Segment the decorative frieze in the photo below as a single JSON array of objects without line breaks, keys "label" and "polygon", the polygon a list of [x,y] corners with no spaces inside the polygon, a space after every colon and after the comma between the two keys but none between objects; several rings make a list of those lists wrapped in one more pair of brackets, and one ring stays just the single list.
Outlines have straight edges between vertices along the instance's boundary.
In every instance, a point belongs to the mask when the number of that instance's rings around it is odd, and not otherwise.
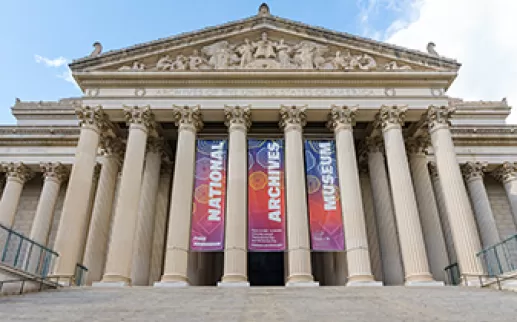
[{"label": "decorative frieze", "polygon": [[194,131],[200,131],[203,127],[203,123],[199,105],[191,106],[180,106],[174,105],[173,115],[175,120],[176,125],[179,127],[188,127],[194,129]]},{"label": "decorative frieze", "polygon": [[468,181],[475,179],[483,179],[487,164],[485,163],[468,161],[463,165],[461,167],[462,174],[467,182]]},{"label": "decorative frieze", "polygon": [[382,105],[379,114],[379,120],[383,130],[387,129],[389,125],[394,125],[403,126],[406,116],[406,112],[408,108],[407,106],[391,105]]},{"label": "decorative frieze", "polygon": [[350,107],[345,105],[344,106],[332,105],[331,110],[329,114],[329,119],[327,123],[327,127],[332,130],[335,130],[339,128],[346,128],[351,129],[355,125],[356,119],[356,112],[358,108],[357,106]]},{"label": "decorative frieze", "polygon": [[225,122],[226,126],[230,127],[233,125],[238,125],[243,126],[248,130],[251,125],[251,111],[250,106],[231,106],[225,105],[224,111],[225,117]]},{"label": "decorative frieze", "polygon": [[44,179],[52,179],[56,180],[60,182],[64,182],[67,178],[69,174],[69,172],[66,166],[65,166],[59,162],[41,162],[40,165],[41,170],[43,174]]},{"label": "decorative frieze", "polygon": [[306,110],[307,106],[297,106],[293,105],[291,106],[282,105],[280,109],[280,120],[279,124],[282,129],[286,130],[290,126],[295,126],[304,127],[306,124]]},{"label": "decorative frieze", "polygon": [[505,162],[495,170],[491,174],[499,181],[503,183],[506,183],[517,179],[517,163]]},{"label": "decorative frieze", "polygon": [[6,174],[6,178],[9,180],[10,179],[16,179],[21,181],[24,183],[30,180],[34,177],[34,173],[28,166],[21,162],[8,162],[10,163],[6,163],[2,164],[3,170]]}]

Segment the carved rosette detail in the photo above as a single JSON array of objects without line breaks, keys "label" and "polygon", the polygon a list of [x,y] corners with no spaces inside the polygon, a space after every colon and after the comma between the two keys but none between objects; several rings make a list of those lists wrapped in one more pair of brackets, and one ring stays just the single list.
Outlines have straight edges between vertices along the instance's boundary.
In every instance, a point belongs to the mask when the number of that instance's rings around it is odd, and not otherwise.
[{"label": "carved rosette detail", "polygon": [[382,105],[379,114],[379,120],[383,130],[388,129],[390,125],[403,126],[406,116],[407,106],[400,106],[396,105],[390,106],[386,105]]},{"label": "carved rosette detail", "polygon": [[104,112],[101,106],[97,106],[93,107],[89,106],[79,106],[75,108],[75,112],[79,120],[80,126],[94,126],[98,128],[101,132],[104,131],[112,126]]},{"label": "carved rosette detail", "polygon": [[203,127],[203,123],[199,105],[193,106],[178,106],[174,106],[173,114],[175,122],[178,127],[185,126],[192,127],[196,131],[200,131]]},{"label": "carved rosette detail", "polygon": [[2,166],[6,175],[7,180],[12,179],[16,179],[20,180],[24,183],[28,181],[34,177],[34,173],[31,169],[21,162],[11,162],[7,163],[4,163]]},{"label": "carved rosette detail", "polygon": [[517,163],[505,162],[495,170],[492,173],[495,178],[499,181],[503,183],[506,183],[510,181],[515,180],[517,179]]},{"label": "carved rosette detail", "polygon": [[251,125],[251,110],[249,106],[231,106],[225,105],[224,111],[225,117],[225,125],[230,128],[233,125],[239,125],[244,127],[248,130]]},{"label": "carved rosette detail", "polygon": [[466,181],[469,181],[475,179],[483,179],[484,175],[484,173],[486,170],[486,164],[479,162],[474,162],[468,161],[463,165],[461,166],[461,170],[464,177]]},{"label": "carved rosette detail", "polygon": [[153,153],[157,153],[162,154],[164,150],[164,146],[165,142],[163,138],[151,137],[148,139],[147,146],[147,152]]},{"label": "carved rosette detail", "polygon": [[455,112],[455,108],[446,106],[435,106],[431,105],[433,106],[429,106],[426,114],[428,127],[430,131],[434,129],[439,125],[446,126],[450,126],[450,121],[451,115]]},{"label": "carved rosette detail", "polygon": [[101,139],[100,143],[101,155],[106,156],[112,156],[116,157],[120,160],[124,159],[123,158],[125,148],[124,145],[120,139],[116,137],[110,136],[102,136]]},{"label": "carved rosette detail", "polygon": [[304,127],[306,124],[306,106],[288,106],[282,105],[280,109],[280,120],[279,125],[282,129],[286,130],[288,126],[295,126]]},{"label": "carved rosette detail", "polygon": [[44,179],[54,179],[59,181],[60,183],[65,181],[67,178],[69,174],[69,172],[66,166],[65,166],[59,162],[41,162],[40,166],[43,176]]},{"label": "carved rosette detail", "polygon": [[356,121],[356,112],[358,108],[355,105],[354,107],[333,105],[329,114],[329,119],[327,123],[327,127],[332,130],[336,130],[340,128],[346,128],[351,129],[355,125]]},{"label": "carved rosette detail", "polygon": [[124,114],[127,124],[131,125],[132,124],[136,124],[144,126],[149,132],[149,133],[154,134],[156,131],[156,125],[154,115],[151,110],[149,106],[124,106]]},{"label": "carved rosette detail", "polygon": [[406,139],[406,149],[409,154],[426,154],[430,144],[430,142],[428,137],[418,137],[416,138],[410,138]]}]

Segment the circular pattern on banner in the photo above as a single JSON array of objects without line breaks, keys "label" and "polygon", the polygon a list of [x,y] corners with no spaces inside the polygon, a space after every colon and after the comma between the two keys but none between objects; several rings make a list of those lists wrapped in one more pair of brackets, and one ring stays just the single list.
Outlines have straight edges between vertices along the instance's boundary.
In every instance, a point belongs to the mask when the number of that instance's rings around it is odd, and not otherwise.
[{"label": "circular pattern on banner", "polygon": [[198,152],[202,154],[209,155],[210,155],[212,147],[212,145],[216,144],[219,142],[212,140],[198,140],[197,149]]},{"label": "circular pattern on banner", "polygon": [[255,161],[252,153],[248,152],[248,170],[251,170],[253,166],[255,163]]},{"label": "circular pattern on banner", "polygon": [[195,175],[196,179],[205,180],[209,179],[210,171],[210,159],[205,157],[196,161],[196,168]]},{"label": "circular pattern on banner", "polygon": [[206,204],[208,203],[209,195],[209,188],[207,184],[202,184],[195,189],[194,196],[196,201],[202,204]]},{"label": "circular pattern on banner", "polygon": [[321,183],[319,179],[315,176],[311,175],[308,175],[307,178],[307,186],[308,194],[312,194],[317,192],[320,188],[321,187]]},{"label": "circular pattern on banner", "polygon": [[310,150],[306,149],[305,152],[305,153],[307,172],[311,171],[315,166],[316,164],[316,159],[313,154]]},{"label": "circular pattern on banner", "polygon": [[248,148],[250,149],[254,149],[259,148],[264,145],[266,141],[264,140],[249,140],[248,143]]},{"label": "circular pattern on banner", "polygon": [[267,174],[261,171],[256,171],[252,173],[251,173],[249,177],[249,186],[255,191],[264,189],[267,184],[268,180]]},{"label": "circular pattern on banner", "polygon": [[256,161],[262,168],[267,169],[268,167],[268,149],[265,147],[261,148],[256,154]]}]

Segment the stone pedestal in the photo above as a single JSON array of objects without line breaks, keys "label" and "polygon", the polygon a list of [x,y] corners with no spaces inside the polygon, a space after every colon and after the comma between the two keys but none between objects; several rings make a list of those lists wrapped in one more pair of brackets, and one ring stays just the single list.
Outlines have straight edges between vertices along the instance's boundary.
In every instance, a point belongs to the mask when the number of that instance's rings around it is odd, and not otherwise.
[{"label": "stone pedestal", "polygon": [[30,180],[33,176],[32,171],[27,166],[20,162],[18,163],[11,163],[3,164],[4,171],[6,172],[7,181],[0,202],[0,223],[7,227],[13,227],[14,221],[23,187],[26,181]]}]

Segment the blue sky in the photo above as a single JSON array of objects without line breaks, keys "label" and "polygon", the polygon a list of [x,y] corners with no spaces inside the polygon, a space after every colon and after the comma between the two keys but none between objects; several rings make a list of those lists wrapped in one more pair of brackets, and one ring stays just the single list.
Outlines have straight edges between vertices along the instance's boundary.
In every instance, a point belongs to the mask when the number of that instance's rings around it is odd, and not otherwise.
[{"label": "blue sky", "polygon": [[[262,0],[200,0],[178,1],[91,0],[87,1],[69,0],[4,0],[0,14],[0,34],[3,44],[0,54],[2,69],[0,80],[0,124],[15,123],[10,111],[16,97],[25,100],[56,100],[63,97],[80,96],[81,92],[74,84],[66,80],[68,72],[65,62],[88,55],[92,49],[91,44],[96,41],[102,42],[105,51],[120,48],[238,19],[254,15]],[[386,41],[398,31],[419,23],[418,19],[428,0],[269,0],[269,4],[272,14],[294,20],[327,28]],[[423,50],[428,40],[425,34],[417,38],[418,49]],[[399,37],[402,46],[407,37]],[[413,36],[407,43],[412,44],[416,41]],[[433,40],[444,35],[435,35]]]}]

